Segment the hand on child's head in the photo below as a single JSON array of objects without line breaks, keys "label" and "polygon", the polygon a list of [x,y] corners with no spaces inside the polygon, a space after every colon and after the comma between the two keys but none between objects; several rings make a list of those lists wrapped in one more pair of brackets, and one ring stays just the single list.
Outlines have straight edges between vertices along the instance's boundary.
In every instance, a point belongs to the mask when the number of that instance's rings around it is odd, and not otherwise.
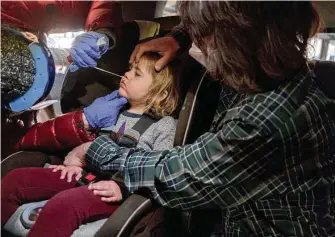
[{"label": "hand on child's head", "polygon": [[94,195],[98,195],[101,196],[101,200],[105,202],[117,202],[122,200],[122,195],[121,190],[119,186],[115,181],[111,180],[107,180],[103,181],[100,181],[96,183],[89,184],[88,189],[92,191]]}]

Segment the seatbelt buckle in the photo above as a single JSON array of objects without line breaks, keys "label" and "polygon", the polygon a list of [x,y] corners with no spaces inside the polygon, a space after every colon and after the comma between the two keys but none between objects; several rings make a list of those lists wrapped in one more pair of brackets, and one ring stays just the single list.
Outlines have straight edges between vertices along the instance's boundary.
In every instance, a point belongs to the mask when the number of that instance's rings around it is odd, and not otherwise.
[{"label": "seatbelt buckle", "polygon": [[79,186],[83,186],[96,182],[98,180],[97,176],[91,173],[85,173],[87,174],[83,174],[83,176],[78,180],[76,185]]}]

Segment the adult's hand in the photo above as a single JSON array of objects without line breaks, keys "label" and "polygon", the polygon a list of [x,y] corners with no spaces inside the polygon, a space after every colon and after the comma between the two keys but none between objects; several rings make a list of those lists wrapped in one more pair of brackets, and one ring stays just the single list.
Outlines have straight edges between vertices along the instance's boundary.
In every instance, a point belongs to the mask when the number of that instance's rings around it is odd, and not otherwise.
[{"label": "adult's hand", "polygon": [[109,47],[109,40],[107,36],[103,34],[91,31],[93,32],[87,32],[80,35],[76,37],[69,52],[71,57],[72,63],[70,66],[70,72],[76,71],[80,67],[96,67],[97,65],[96,60],[100,58],[107,50]]},{"label": "adult's hand", "polygon": [[158,71],[162,70],[166,65],[175,58],[179,49],[179,46],[177,42],[174,38],[170,36],[166,36],[166,37],[159,38],[137,45],[132,54],[130,58],[130,63],[131,65],[134,61],[138,62],[142,55],[147,52],[156,52],[163,56],[156,62],[155,66],[155,70]]},{"label": "adult's hand", "polygon": [[103,97],[98,98],[90,105],[84,109],[84,113],[85,117],[89,124],[93,128],[101,128],[108,127],[114,125],[118,117],[121,108],[127,103],[127,99],[124,97],[120,97],[117,89],[111,93]]}]

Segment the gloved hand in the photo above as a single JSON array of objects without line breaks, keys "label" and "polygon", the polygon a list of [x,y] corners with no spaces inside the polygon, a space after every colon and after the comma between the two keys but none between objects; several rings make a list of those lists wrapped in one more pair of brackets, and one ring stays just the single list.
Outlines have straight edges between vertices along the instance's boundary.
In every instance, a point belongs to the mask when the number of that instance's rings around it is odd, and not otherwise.
[{"label": "gloved hand", "polygon": [[117,90],[103,97],[98,98],[90,105],[84,109],[84,114],[88,122],[92,128],[103,128],[111,126],[115,124],[120,110],[127,102],[127,99],[124,97],[120,97]]},{"label": "gloved hand", "polygon": [[92,32],[87,32],[80,35],[76,37],[69,52],[71,56],[73,62],[70,66],[70,71],[72,72],[76,71],[80,67],[96,67],[97,65],[96,59],[98,59],[108,50],[109,46],[109,40],[107,36],[103,34],[91,31]]}]

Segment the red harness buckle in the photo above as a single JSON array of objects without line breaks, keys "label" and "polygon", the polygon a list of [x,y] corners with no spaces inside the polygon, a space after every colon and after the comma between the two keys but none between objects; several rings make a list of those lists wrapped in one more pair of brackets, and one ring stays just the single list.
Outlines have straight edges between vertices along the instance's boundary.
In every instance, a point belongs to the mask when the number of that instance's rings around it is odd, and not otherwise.
[{"label": "red harness buckle", "polygon": [[93,175],[95,174],[89,173],[87,173],[81,177],[77,182],[77,186],[82,186],[87,185],[91,183],[95,183],[93,182],[97,181],[97,176]]}]

